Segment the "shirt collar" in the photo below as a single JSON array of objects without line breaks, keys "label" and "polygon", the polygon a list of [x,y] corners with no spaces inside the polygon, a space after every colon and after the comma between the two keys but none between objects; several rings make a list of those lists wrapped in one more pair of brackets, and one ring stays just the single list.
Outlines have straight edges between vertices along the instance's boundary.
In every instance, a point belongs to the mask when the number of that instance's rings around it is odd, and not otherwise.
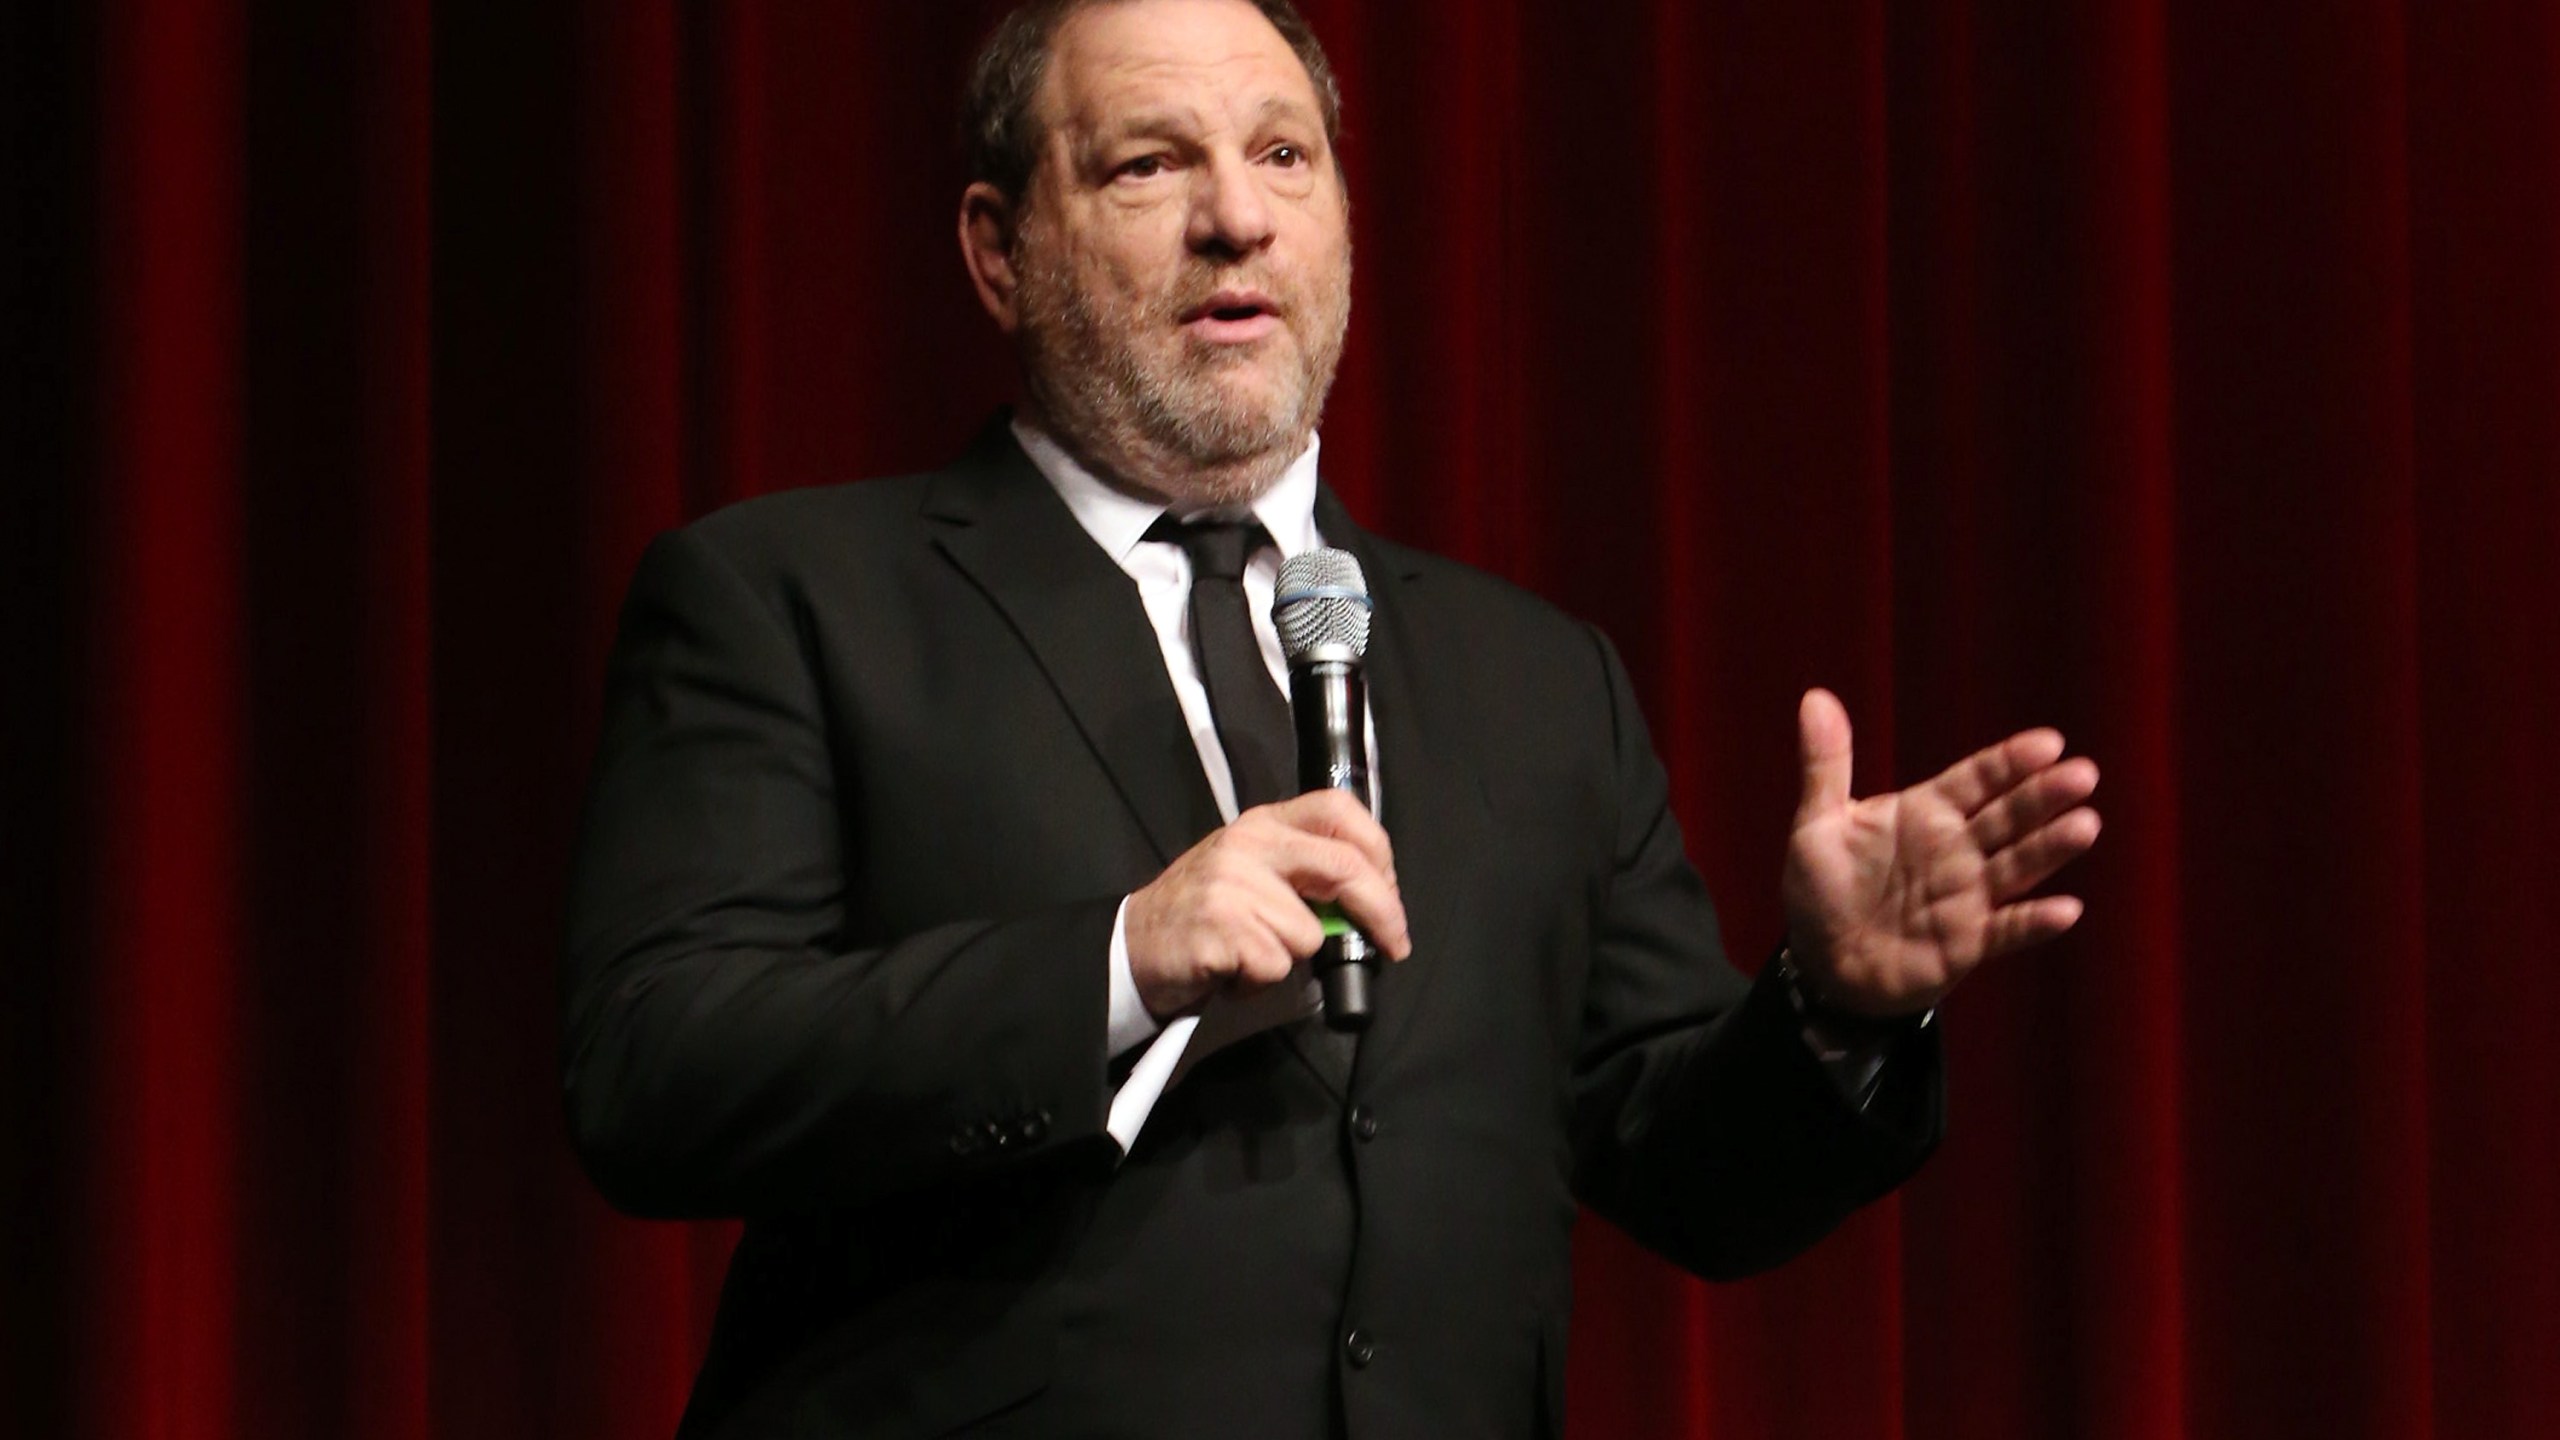
[{"label": "shirt collar", "polygon": [[[1124,493],[1092,474],[1055,440],[1017,415],[1010,428],[1029,459],[1059,494],[1084,529],[1115,563],[1124,563],[1166,506]],[[1320,545],[1313,514],[1317,489],[1320,438],[1311,434],[1307,446],[1277,481],[1249,509],[1270,534],[1283,560]]]}]

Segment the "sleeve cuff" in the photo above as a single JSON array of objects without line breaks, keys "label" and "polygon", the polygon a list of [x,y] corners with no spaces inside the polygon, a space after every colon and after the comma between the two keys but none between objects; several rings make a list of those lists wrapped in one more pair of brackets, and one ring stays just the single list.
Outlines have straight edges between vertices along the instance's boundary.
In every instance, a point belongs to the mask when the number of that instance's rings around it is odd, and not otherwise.
[{"label": "sleeve cuff", "polygon": [[1124,897],[1115,915],[1108,957],[1110,994],[1106,1033],[1107,1055],[1114,1060],[1154,1036],[1163,1028],[1146,1008],[1135,983],[1127,946],[1125,927],[1128,900]]},{"label": "sleeve cuff", "polygon": [[1782,944],[1771,965],[1793,1008],[1805,1044],[1826,1071],[1845,1102],[1863,1114],[1874,1099],[1887,1066],[1903,1039],[1929,1027],[1936,1020],[1934,1007],[1911,1018],[1889,1021],[1865,1021],[1824,1011],[1815,1004],[1788,948]]},{"label": "sleeve cuff", "polygon": [[1192,1015],[1179,1018],[1168,1026],[1160,1024],[1147,1010],[1135,984],[1127,947],[1125,928],[1127,902],[1124,898],[1115,917],[1109,948],[1110,997],[1107,1027],[1107,1049],[1114,1060],[1153,1039],[1151,1044],[1129,1069],[1109,1101],[1106,1128],[1125,1155],[1133,1145],[1145,1120],[1164,1091],[1198,1021]]}]

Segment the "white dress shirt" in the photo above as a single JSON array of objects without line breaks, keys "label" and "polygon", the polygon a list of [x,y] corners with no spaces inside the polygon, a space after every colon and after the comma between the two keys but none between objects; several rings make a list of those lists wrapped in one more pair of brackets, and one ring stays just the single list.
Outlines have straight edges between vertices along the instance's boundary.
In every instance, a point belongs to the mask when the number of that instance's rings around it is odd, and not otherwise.
[{"label": "white dress shirt", "polygon": [[[1238,814],[1233,782],[1189,632],[1190,561],[1179,545],[1142,538],[1167,507],[1117,490],[1094,475],[1046,434],[1016,417],[1011,428],[1022,448],[1101,549],[1135,581],[1211,791],[1225,821]],[[1198,1025],[1198,1016],[1185,1016],[1160,1026],[1144,1005],[1133,978],[1126,943],[1126,898],[1111,936],[1108,1052],[1115,1057],[1155,1037],[1115,1094],[1105,1126],[1126,1151],[1171,1079]],[[1314,519],[1320,443],[1314,436],[1274,486],[1248,508],[1275,542],[1250,558],[1242,579],[1248,610],[1266,666],[1282,694],[1287,692],[1287,662],[1270,612],[1281,562],[1323,544]],[[1376,768],[1372,761],[1372,802],[1377,798]],[[1368,749],[1376,755],[1373,725]]]}]

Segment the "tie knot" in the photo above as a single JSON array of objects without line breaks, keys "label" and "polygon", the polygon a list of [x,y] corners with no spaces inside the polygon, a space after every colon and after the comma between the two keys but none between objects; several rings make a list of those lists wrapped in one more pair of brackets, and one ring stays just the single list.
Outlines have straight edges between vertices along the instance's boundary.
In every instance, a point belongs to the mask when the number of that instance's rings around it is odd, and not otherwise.
[{"label": "tie knot", "polygon": [[1216,520],[1186,524],[1176,521],[1169,513],[1158,517],[1142,539],[1179,545],[1188,555],[1196,578],[1236,580],[1241,577],[1248,559],[1261,549],[1274,543],[1265,528],[1254,519]]}]

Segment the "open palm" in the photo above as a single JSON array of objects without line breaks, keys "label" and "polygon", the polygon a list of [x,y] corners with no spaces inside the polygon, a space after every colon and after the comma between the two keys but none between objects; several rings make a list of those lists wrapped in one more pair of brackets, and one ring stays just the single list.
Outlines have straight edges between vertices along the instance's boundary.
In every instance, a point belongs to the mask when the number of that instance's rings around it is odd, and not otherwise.
[{"label": "open palm", "polygon": [[1848,717],[1838,698],[1820,689],[1807,693],[1798,717],[1806,784],[1789,842],[1783,885],[1791,952],[1826,1004],[1867,1015],[1907,1015],[1933,1006],[1982,960],[2048,941],[2076,924],[2083,906],[2071,895],[2029,897],[2029,892],[2095,844],[2101,821],[2084,803],[2098,783],[2098,767],[2086,758],[2063,759],[2064,739],[2052,729],[2028,730],[1970,756],[1927,782],[1891,794],[1851,799],[1851,736]]}]

